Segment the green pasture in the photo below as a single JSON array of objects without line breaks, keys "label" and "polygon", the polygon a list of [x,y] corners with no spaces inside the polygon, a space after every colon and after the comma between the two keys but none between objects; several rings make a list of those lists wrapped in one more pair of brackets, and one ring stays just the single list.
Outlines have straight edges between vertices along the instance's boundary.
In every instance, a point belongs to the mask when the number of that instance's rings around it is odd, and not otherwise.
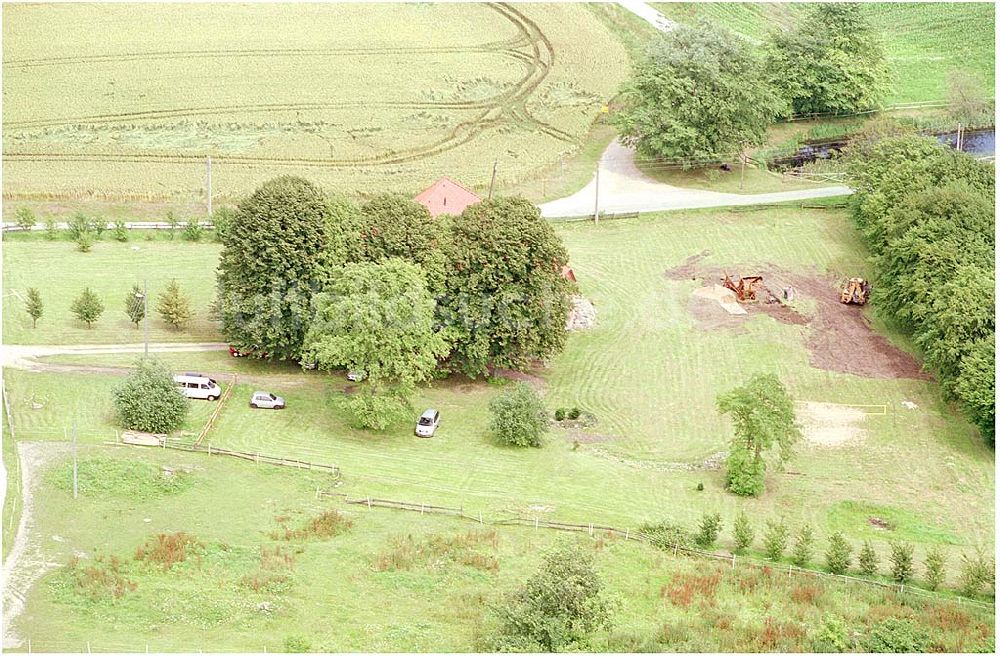
[{"label": "green pasture", "polygon": [[[179,231],[174,241],[154,240],[134,240],[122,243],[105,240],[95,242],[90,253],[81,253],[71,241],[3,240],[3,338],[5,343],[24,344],[60,344],[137,343],[143,341],[143,327],[136,328],[125,313],[124,299],[134,283],[142,286],[147,279],[149,294],[149,337],[152,342],[218,340],[217,324],[208,319],[208,309],[215,295],[214,269],[220,246],[212,243],[191,244],[182,240]],[[156,311],[156,302],[172,278],[177,280],[183,293],[190,299],[195,318],[182,331],[163,323]],[[74,317],[69,307],[85,286],[98,293],[105,307],[103,315],[89,328]],[[34,328],[23,307],[27,288],[39,288],[45,313]]]},{"label": "green pasture", "polygon": [[[281,652],[290,638],[300,638],[318,652],[464,652],[480,650],[487,605],[524,581],[538,567],[541,551],[560,541],[573,542],[593,556],[606,596],[614,602],[613,630],[596,634],[594,649],[610,651],[686,651],[809,650],[824,617],[836,615],[859,631],[886,616],[914,616],[947,651],[985,651],[995,623],[988,611],[826,579],[822,580],[669,555],[649,546],[600,533],[569,535],[550,530],[507,526],[494,528],[466,520],[345,504],[343,497],[317,497],[316,490],[340,491],[329,476],[175,451],[93,446],[80,450],[81,497],[74,501],[67,476],[71,465],[65,455],[52,459],[42,473],[35,524],[42,551],[55,566],[31,589],[25,610],[13,626],[25,652],[28,638],[34,651],[91,652]],[[202,544],[183,562],[166,569],[133,560],[137,548],[155,533],[187,532]],[[135,586],[116,599],[100,587],[89,597],[66,566],[76,557],[78,569],[107,568],[113,556],[121,560],[120,572]],[[322,539],[281,540],[270,534],[332,509],[346,515],[353,523],[345,533]],[[414,560],[384,562],[405,547],[441,545],[448,541],[453,549],[423,553]],[[260,562],[260,551],[277,549],[291,557],[289,567],[273,571]],[[262,590],[249,586],[245,578],[261,574],[281,577]],[[87,494],[99,482],[101,496]]]},{"label": "green pasture", "polygon": [[[904,537],[922,544],[993,545],[994,457],[958,412],[944,403],[934,382],[866,378],[813,368],[805,344],[810,329],[755,315],[738,329],[701,330],[686,310],[695,281],[667,279],[664,271],[709,248],[703,264],[742,272],[766,271],[770,264],[792,271],[829,276],[831,295],[837,295],[836,281],[868,271],[845,210],[784,207],[745,212],[706,210],[644,216],[640,219],[558,224],[582,292],[598,308],[597,327],[570,335],[564,352],[538,374],[549,408],[578,406],[596,417],[596,425],[586,428],[555,428],[541,450],[515,450],[497,446],[487,434],[487,405],[498,384],[454,378],[424,386],[415,401],[415,415],[428,406],[442,410],[443,425],[433,440],[416,439],[409,423],[379,434],[354,430],[345,404],[351,389],[342,372],[328,375],[228,357],[226,352],[163,355],[171,368],[216,374],[239,373],[237,389],[208,438],[214,445],[340,465],[354,493],[575,521],[632,526],[662,516],[693,525],[704,511],[719,511],[729,520],[742,508],[760,521],[781,515],[794,524],[809,522],[822,532],[840,528],[859,541],[872,533],[847,510],[876,506],[899,521],[883,538]],[[765,496],[746,502],[724,494],[721,470],[701,470],[701,463],[725,449],[730,425],[715,409],[715,396],[761,371],[778,373],[796,400],[863,405],[885,405],[886,414],[866,416],[863,441],[833,448],[803,443],[785,473],[772,472]],[[67,417],[75,417],[101,439],[114,431],[105,394],[91,395],[89,381],[105,382],[116,375],[79,373],[39,374],[6,372],[18,430],[60,436]],[[135,355],[50,357],[52,364],[128,366]],[[182,245],[201,263],[187,271],[207,283],[213,279],[214,246]],[[289,403],[285,411],[251,410],[245,402],[257,387],[282,395]],[[39,412],[26,403],[35,394],[51,401]],[[98,255],[65,253],[77,263]],[[798,302],[805,313],[814,307],[808,299]],[[906,348],[903,338],[889,332],[890,338]]]},{"label": "green pasture", "polygon": [[[302,175],[342,192],[363,196],[378,188],[414,194],[444,174],[482,190],[488,185],[495,159],[502,184],[534,178],[536,172],[578,152],[601,109],[616,93],[629,68],[627,50],[597,14],[580,5],[414,4],[350,5],[346,4],[245,6],[235,4],[91,7],[4,7],[4,79],[9,101],[4,107],[5,190],[27,200],[58,201],[78,198],[188,204],[205,196],[207,156],[213,156],[213,193],[218,201],[241,197],[276,172]],[[114,24],[114,41],[92,38]]]},{"label": "green pasture", "polygon": [[[993,94],[995,61],[994,38],[995,11],[993,3],[985,2],[902,2],[896,3],[875,2],[861,4],[870,21],[881,34],[893,75],[892,91],[885,103],[892,105],[946,99],[948,73],[957,69],[965,70],[980,79],[988,93]],[[757,43],[766,39],[769,29],[788,29],[805,9],[804,3],[745,3],[687,2],[683,3],[654,3],[655,7],[668,18],[680,22],[692,22],[702,18],[725,26]]]}]

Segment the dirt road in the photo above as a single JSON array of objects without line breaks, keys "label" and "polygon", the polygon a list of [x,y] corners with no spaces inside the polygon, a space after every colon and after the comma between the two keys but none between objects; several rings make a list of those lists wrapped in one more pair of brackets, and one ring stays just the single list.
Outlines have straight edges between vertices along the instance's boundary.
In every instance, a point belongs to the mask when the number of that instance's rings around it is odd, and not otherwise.
[{"label": "dirt road", "polygon": [[[41,357],[57,355],[91,355],[133,353],[138,354],[144,352],[144,344],[76,345],[3,345],[0,349],[0,367],[36,371],[79,371],[82,367],[40,363],[36,359]],[[224,343],[151,343],[148,350],[152,353],[183,352],[194,352],[226,350],[228,346]],[[102,371],[115,372],[123,369],[103,368],[92,371]]]}]

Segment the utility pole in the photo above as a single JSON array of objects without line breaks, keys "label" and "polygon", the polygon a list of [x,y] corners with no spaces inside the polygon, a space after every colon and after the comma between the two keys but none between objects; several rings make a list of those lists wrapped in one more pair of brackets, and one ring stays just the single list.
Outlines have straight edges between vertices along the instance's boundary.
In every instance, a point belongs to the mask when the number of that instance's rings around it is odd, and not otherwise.
[{"label": "utility pole", "polygon": [[962,125],[960,122],[958,125],[958,130],[956,144],[956,150],[960,152],[962,151],[962,137],[963,139],[962,131]]},{"label": "utility pole", "polygon": [[497,166],[498,162],[495,159],[493,166],[492,174],[491,179],[488,196],[488,200],[491,200],[494,187],[495,177],[496,179]]},{"label": "utility pole", "polygon": [[594,220],[596,224],[599,219],[599,190],[600,168],[599,164],[596,170],[595,183],[595,197],[594,216]]},{"label": "utility pole", "polygon": [[78,496],[78,476],[77,453],[77,429],[76,422],[74,419],[73,428],[73,439],[72,443],[73,459],[73,496],[76,500]]},{"label": "utility pole", "polygon": [[143,318],[144,322],[144,357],[148,359],[148,283],[148,279],[144,279],[143,298],[144,310],[144,314]]},{"label": "utility pole", "polygon": [[212,203],[212,161],[211,156],[208,156],[207,161],[207,209],[209,218],[211,218],[213,212]]}]

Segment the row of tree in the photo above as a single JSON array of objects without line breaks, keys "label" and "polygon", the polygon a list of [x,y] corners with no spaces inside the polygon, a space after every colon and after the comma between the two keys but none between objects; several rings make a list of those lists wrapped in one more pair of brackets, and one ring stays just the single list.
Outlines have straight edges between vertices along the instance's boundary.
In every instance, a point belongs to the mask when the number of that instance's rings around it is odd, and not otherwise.
[{"label": "row of tree", "polygon": [[442,368],[480,377],[492,368],[520,368],[537,359],[547,359],[562,350],[573,284],[560,275],[569,255],[554,232],[533,204],[521,198],[499,198],[469,206],[461,215],[432,218],[425,207],[401,195],[381,195],[359,206],[343,198],[332,198],[303,178],[283,177],[265,183],[238,206],[224,236],[218,271],[218,296],[223,335],[235,346],[269,354],[269,358],[316,363],[320,369],[346,369],[367,375],[350,404],[358,422],[364,427],[383,428],[406,409],[415,386]]},{"label": "row of tree", "polygon": [[[156,302],[156,309],[163,321],[176,329],[181,328],[192,319],[193,313],[189,298],[183,294],[176,280],[172,280]],[[70,309],[74,316],[89,327],[103,315],[105,307],[100,297],[90,287],[85,287],[71,303]],[[145,318],[146,302],[142,288],[136,284],[124,297],[124,311],[131,321],[138,327],[140,322]],[[37,326],[37,321],[43,317],[44,305],[40,291],[36,288],[28,288],[24,309],[33,320],[33,328]]]},{"label": "row of tree", "polygon": [[905,135],[859,145],[849,159],[849,176],[855,193],[850,201],[854,220],[873,255],[875,274],[872,302],[879,312],[911,334],[927,365],[935,372],[946,393],[963,404],[989,444],[994,444],[995,421],[995,168],[925,138]]},{"label": "row of tree", "polygon": [[678,25],[649,44],[645,58],[622,90],[626,106],[614,117],[621,137],[643,156],[662,158],[712,158],[737,153],[764,141],[767,128],[778,118],[815,113],[850,113],[875,108],[888,90],[889,76],[885,53],[872,26],[866,20],[859,5],[843,3],[817,3],[809,6],[792,30],[772,33],[761,53],[733,32],[704,21],[692,26]]},{"label": "row of tree", "polygon": [[[769,521],[761,538],[761,549],[766,558],[777,563],[789,557],[793,564],[804,568],[812,563],[815,553],[815,532],[809,524],[802,526],[792,536],[787,525],[779,521]],[[679,526],[666,522],[645,525],[639,529],[649,536],[654,544],[665,550],[695,546],[705,550],[714,549],[723,527],[722,517],[717,513],[705,513],[696,531],[692,533]],[[995,580],[995,565],[981,552],[974,555],[962,554],[958,589],[964,596],[974,597]],[[895,582],[905,583],[913,580],[917,576],[913,544],[903,541],[890,541],[889,546],[889,569],[887,573]],[[825,570],[836,575],[848,574],[854,560],[854,549],[841,531],[829,535],[824,560]],[[947,556],[940,547],[934,546],[926,552],[923,567],[924,582],[929,589],[937,590],[945,583],[947,574]],[[752,550],[757,535],[749,518],[744,512],[740,512],[733,521],[732,532],[736,552],[741,554]],[[866,539],[857,553],[857,572],[867,576],[879,575],[880,559],[872,541]]]},{"label": "row of tree", "polygon": [[[68,221],[65,231],[59,228],[58,218],[50,215],[44,218],[44,236],[49,240],[57,240],[63,233],[76,243],[79,251],[89,252],[95,241],[108,237],[112,240],[120,242],[128,242],[130,234],[125,219],[118,218],[109,223],[105,218],[78,212]],[[166,234],[172,241],[179,229],[184,240],[198,242],[205,236],[206,230],[201,219],[193,218],[183,221],[170,210],[164,219],[167,225]],[[211,222],[215,229],[215,238],[220,240],[226,231],[233,212],[230,208],[223,207],[216,209],[211,218]],[[20,207],[15,213],[15,224],[25,231],[32,230],[39,221],[33,211],[27,207]]]}]

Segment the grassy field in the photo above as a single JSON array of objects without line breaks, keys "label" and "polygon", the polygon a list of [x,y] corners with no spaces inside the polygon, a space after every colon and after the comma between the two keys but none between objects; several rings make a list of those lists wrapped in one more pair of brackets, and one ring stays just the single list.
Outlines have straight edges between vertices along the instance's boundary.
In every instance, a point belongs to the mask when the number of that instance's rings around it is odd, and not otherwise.
[{"label": "grassy field", "polygon": [[[593,555],[606,595],[615,602],[612,631],[596,633],[593,647],[599,651],[807,651],[813,648],[824,619],[835,616],[862,637],[870,626],[888,617],[911,617],[928,630],[940,651],[988,651],[995,621],[988,611],[861,586],[670,556],[649,546],[602,534],[566,536],[543,529],[480,526],[474,522],[345,504],[341,498],[317,498],[315,490],[333,485],[327,476],[173,451],[96,447],[81,450],[81,498],[73,501],[69,487],[69,461],[56,459],[44,474],[36,522],[46,556],[58,565],[35,586],[13,630],[38,652],[108,652],[213,651],[280,652],[292,638],[320,652],[476,651],[489,623],[485,606],[524,581],[537,568],[540,552],[560,541],[572,542]],[[201,544],[190,547],[187,559],[168,568],[137,560],[135,551],[155,533],[186,532]],[[350,519],[350,527],[335,536],[285,540],[279,533],[332,510]],[[118,597],[89,569],[132,584]],[[262,550],[284,559],[261,559]]]},{"label": "grassy field", "polygon": [[[945,99],[946,83],[949,72],[958,69],[967,71],[979,79],[989,94],[994,93],[994,5],[988,2],[972,3],[862,3],[863,10],[882,37],[894,77],[892,91],[886,101],[888,105]],[[673,21],[692,22],[701,18],[720,24],[759,43],[765,40],[770,29],[791,27],[805,8],[802,4],[778,3],[653,3],[658,10]]]},{"label": "grassy field", "polygon": [[[872,536],[863,511],[871,507],[896,520],[896,530],[876,533],[880,538],[907,537],[921,544],[993,545],[993,456],[967,423],[941,400],[935,383],[908,379],[871,379],[811,367],[805,328],[758,315],[736,329],[701,330],[686,308],[696,282],[668,279],[663,272],[710,246],[705,264],[747,271],[769,263],[791,271],[829,273],[835,277],[868,272],[845,211],[788,207],[736,213],[717,210],[683,212],[603,223],[558,225],[583,292],[598,308],[598,327],[570,335],[566,349],[542,375],[549,408],[575,405],[597,416],[595,427],[555,430],[542,450],[518,451],[495,446],[486,432],[487,404],[496,386],[455,378],[424,387],[415,403],[417,411],[432,406],[443,411],[443,428],[433,440],[416,440],[408,424],[380,434],[353,430],[345,407],[347,383],[340,374],[326,376],[229,358],[224,352],[168,356],[175,369],[241,373],[237,391],[209,438],[215,445],[339,464],[357,494],[414,499],[487,511],[528,513],[534,508],[559,519],[632,525],[663,515],[692,525],[704,510],[718,510],[729,520],[742,508],[760,522],[775,515],[826,530],[845,529],[854,540]],[[715,396],[761,370],[778,373],[797,399],[832,403],[886,405],[886,414],[865,417],[865,440],[838,448],[803,443],[785,474],[771,474],[767,493],[758,500],[740,501],[722,493],[722,472],[697,466],[725,448],[729,425],[715,410]],[[114,430],[107,412],[95,410],[88,381],[106,381],[107,374],[36,374],[7,372],[18,430],[61,436],[65,418],[77,416],[101,441]],[[211,282],[215,247],[156,243],[158,249],[186,248],[193,267],[187,268],[192,290]],[[268,388],[288,399],[288,410],[272,413],[249,410],[244,399],[256,388]],[[126,365],[134,356],[53,357],[80,365]],[[26,402],[33,394],[48,397],[51,406],[37,413]],[[73,266],[98,256],[66,254]]]},{"label": "grassy field", "polygon": [[[239,197],[276,172],[303,174],[333,189],[363,195],[380,188],[415,193],[445,173],[479,189],[488,184],[494,159],[502,182],[509,185],[579,150],[601,106],[609,101],[628,72],[626,50],[596,14],[579,5],[416,4],[377,5],[249,6],[230,4],[93,8],[89,5],[4,7],[4,80],[10,102],[4,104],[5,194],[38,199],[89,198],[192,201],[205,193],[207,156],[213,156],[213,191],[219,201]],[[114,42],[94,40],[92,34],[113,24]],[[72,84],[81,77],[101,81],[87,86]]]}]

